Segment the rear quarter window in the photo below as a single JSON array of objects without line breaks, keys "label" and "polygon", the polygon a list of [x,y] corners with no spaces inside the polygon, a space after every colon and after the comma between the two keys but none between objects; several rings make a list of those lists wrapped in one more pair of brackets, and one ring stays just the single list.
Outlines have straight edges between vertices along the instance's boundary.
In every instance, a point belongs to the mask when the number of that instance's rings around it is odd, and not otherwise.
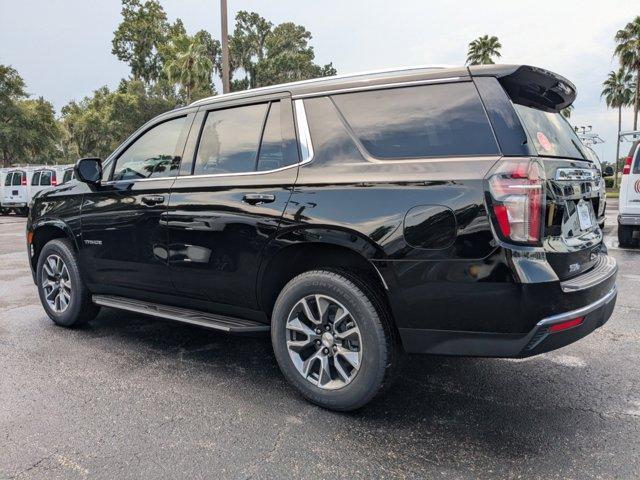
[{"label": "rear quarter window", "polygon": [[493,155],[499,152],[494,136],[476,89],[471,82],[406,87],[335,95],[331,98],[364,148],[372,156],[379,159],[403,159],[451,156]]}]

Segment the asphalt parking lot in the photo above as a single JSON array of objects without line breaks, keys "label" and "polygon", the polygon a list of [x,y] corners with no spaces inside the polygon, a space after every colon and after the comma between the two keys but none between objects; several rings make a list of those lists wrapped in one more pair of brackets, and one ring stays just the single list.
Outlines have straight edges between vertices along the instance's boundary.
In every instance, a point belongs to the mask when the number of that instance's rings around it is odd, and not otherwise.
[{"label": "asphalt parking lot", "polygon": [[71,331],[54,326],[42,310],[28,269],[24,244],[24,218],[0,216],[0,478],[345,478],[640,478],[640,251],[618,249],[614,229],[616,203],[610,202],[606,241],[620,265],[618,303],[612,319],[594,334],[564,349],[525,360],[424,357],[410,357],[393,390],[353,415],[332,413],[306,403],[285,382],[278,369],[267,337],[249,338],[228,336],[194,327],[106,309],[86,327]]}]

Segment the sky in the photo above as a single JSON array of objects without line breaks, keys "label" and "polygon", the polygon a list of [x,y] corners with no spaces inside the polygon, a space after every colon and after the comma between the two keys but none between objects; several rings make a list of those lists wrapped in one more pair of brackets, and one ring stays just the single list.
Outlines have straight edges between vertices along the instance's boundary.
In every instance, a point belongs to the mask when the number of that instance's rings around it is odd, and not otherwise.
[{"label": "sky", "polygon": [[[276,0],[228,0],[231,32],[235,13],[239,10],[255,11],[275,24],[289,20],[304,25],[312,34],[317,63],[333,62],[339,74],[409,65],[440,64],[461,65],[465,62],[468,43],[479,36],[486,34],[498,36],[503,47],[500,63],[530,64],[554,71],[570,79],[577,87],[578,95],[570,122],[576,126],[589,125],[607,142],[595,148],[602,161],[612,161],[615,156],[617,111],[608,109],[599,95],[608,72],[618,68],[617,59],[613,58],[615,32],[640,13],[640,0],[517,0],[454,1],[426,0]],[[130,69],[111,54],[111,39],[120,19],[120,0],[0,0],[0,64],[8,64],[16,68],[26,81],[28,91],[34,96],[42,96],[53,103],[57,111],[72,99],[79,100],[101,86],[115,87],[121,78],[128,76]],[[182,19],[189,34],[205,28],[216,38],[220,38],[219,0],[160,0],[170,20]],[[623,111],[623,130],[632,128],[632,110]],[[621,155],[627,152],[628,144],[621,145]]]}]

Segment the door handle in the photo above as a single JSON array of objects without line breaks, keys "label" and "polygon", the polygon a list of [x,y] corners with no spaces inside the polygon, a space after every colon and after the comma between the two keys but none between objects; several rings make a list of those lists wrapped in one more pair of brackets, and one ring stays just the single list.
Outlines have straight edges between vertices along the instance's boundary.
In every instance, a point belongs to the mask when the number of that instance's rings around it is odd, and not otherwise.
[{"label": "door handle", "polygon": [[244,195],[243,200],[246,203],[253,205],[264,203],[270,203],[275,201],[276,197],[272,194],[249,193]]},{"label": "door handle", "polygon": [[151,196],[146,196],[142,197],[141,201],[146,205],[151,206],[163,203],[164,201],[164,196],[160,195],[155,195]]}]

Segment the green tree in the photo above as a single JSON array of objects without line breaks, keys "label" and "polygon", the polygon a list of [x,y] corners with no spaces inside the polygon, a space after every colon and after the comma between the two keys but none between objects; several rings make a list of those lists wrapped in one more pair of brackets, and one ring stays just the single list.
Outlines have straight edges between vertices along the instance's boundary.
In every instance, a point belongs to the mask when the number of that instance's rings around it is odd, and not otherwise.
[{"label": "green tree", "polygon": [[254,12],[239,11],[237,15],[234,32],[230,39],[230,64],[232,73],[240,71],[244,78],[232,80],[232,89],[235,90],[265,86],[280,83],[324,76],[335,75],[336,71],[331,64],[321,66],[314,63],[315,53],[309,42],[313,36],[302,26],[290,22],[286,22],[274,27],[273,24]]},{"label": "green tree", "polygon": [[25,83],[16,70],[8,66],[0,65],[0,152],[2,156],[2,165],[6,167],[13,162],[31,163],[39,161],[46,161],[50,163],[57,156],[56,143],[60,137],[60,133],[52,105],[41,97],[36,99],[29,99],[25,89]]},{"label": "green tree", "polygon": [[[622,108],[630,105],[633,98],[635,85],[633,83],[633,79],[632,74],[622,68],[617,71],[611,71],[608,75],[607,79],[603,82],[603,89],[600,97],[605,97],[605,101],[608,108],[618,108],[618,135],[620,134],[622,117]],[[616,160],[619,156],[619,149],[620,143],[618,139],[616,143]],[[618,171],[616,162],[614,181],[614,188],[617,184],[617,175]]]},{"label": "green tree", "polygon": [[190,37],[185,34],[172,39],[166,50],[164,70],[169,81],[177,84],[184,89],[187,104],[191,103],[195,91],[213,94],[212,79],[212,74],[214,67],[214,62],[212,58],[211,45],[203,44],[204,35]]},{"label": "green tree", "polygon": [[500,49],[503,47],[496,36],[483,35],[479,37],[471,42],[468,49],[466,64],[472,65],[495,64],[493,57],[500,58],[501,56]]},{"label": "green tree", "polygon": [[621,66],[635,75],[635,91],[633,103],[634,107],[634,116],[633,129],[637,130],[638,115],[638,111],[640,107],[640,16],[637,16],[622,29],[617,32],[615,36],[616,45],[615,53],[619,58]]},{"label": "green tree", "polygon": [[156,81],[161,70],[160,57],[158,51],[167,41],[168,34],[174,33],[174,35],[184,33],[184,27],[181,21],[176,22],[173,26],[169,25],[165,11],[157,0],[148,0],[144,2],[140,0],[122,0],[122,20],[114,33],[114,37],[112,41],[112,52],[118,59],[127,63],[131,68],[131,72],[134,80],[142,80],[148,83]]},{"label": "green tree", "polygon": [[148,120],[176,106],[178,101],[177,97],[168,97],[154,93],[154,87],[148,87],[142,81],[130,80],[123,80],[116,91],[111,91],[106,87],[102,87],[94,92],[92,96],[86,97],[79,102],[73,101],[62,108],[62,124],[65,131],[66,151],[73,157],[96,156],[105,158],[123,141]]}]

